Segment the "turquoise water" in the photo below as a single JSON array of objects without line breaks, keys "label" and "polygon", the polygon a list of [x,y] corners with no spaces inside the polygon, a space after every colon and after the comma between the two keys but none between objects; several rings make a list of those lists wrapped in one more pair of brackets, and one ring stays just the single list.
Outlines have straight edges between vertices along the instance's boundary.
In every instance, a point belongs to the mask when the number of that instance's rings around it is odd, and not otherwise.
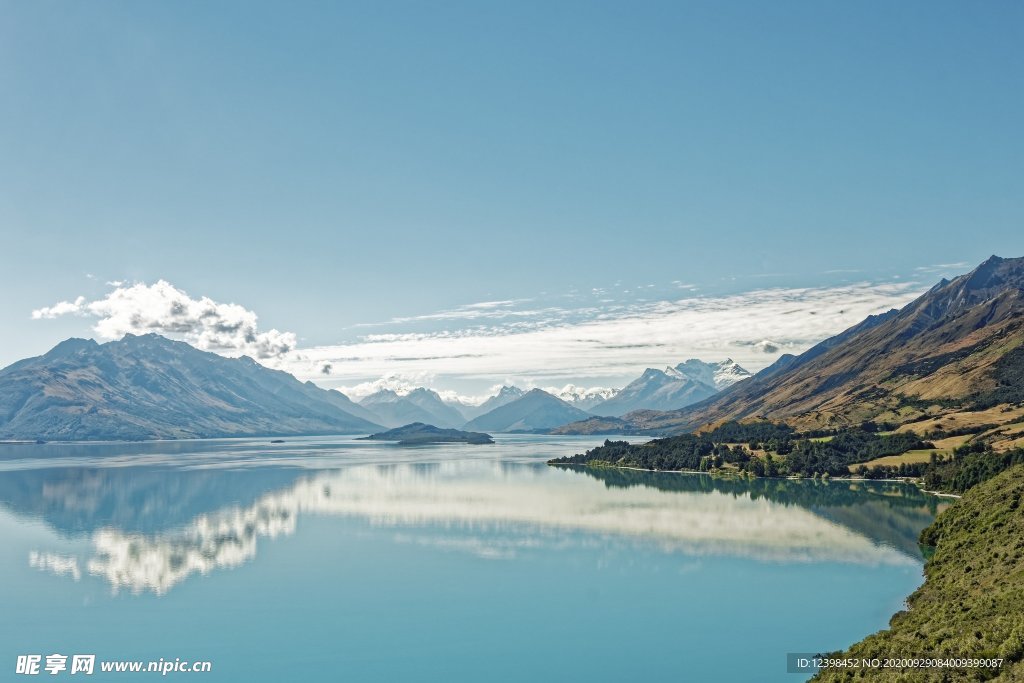
[{"label": "turquoise water", "polygon": [[[840,482],[734,481],[687,474],[555,469],[543,462],[596,445],[597,437],[498,436],[495,446],[452,445],[406,448],[360,442],[348,437],[268,440],[223,440],[128,444],[0,446],[0,680],[13,680],[19,654],[95,654],[98,660],[209,660],[211,673],[168,673],[168,680],[239,681],[799,681],[807,676],[786,673],[786,653],[836,650],[882,627],[922,580],[917,535],[943,503],[903,485]],[[84,680],[155,680],[160,674],[97,674]]]}]

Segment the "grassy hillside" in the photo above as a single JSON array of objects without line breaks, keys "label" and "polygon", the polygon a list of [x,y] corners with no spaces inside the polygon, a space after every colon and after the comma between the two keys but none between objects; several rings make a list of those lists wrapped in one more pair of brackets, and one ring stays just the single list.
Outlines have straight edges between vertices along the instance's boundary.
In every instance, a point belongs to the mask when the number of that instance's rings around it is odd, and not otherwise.
[{"label": "grassy hillside", "polygon": [[858,680],[922,682],[941,681],[1024,681],[1024,505],[1024,465],[1018,465],[968,490],[962,499],[939,516],[922,534],[922,542],[936,547],[925,568],[926,583],[908,599],[909,609],[895,614],[889,628],[866,638],[837,656],[863,658],[952,657],[1005,658],[1000,670],[865,670],[822,671],[812,680],[825,682]]}]

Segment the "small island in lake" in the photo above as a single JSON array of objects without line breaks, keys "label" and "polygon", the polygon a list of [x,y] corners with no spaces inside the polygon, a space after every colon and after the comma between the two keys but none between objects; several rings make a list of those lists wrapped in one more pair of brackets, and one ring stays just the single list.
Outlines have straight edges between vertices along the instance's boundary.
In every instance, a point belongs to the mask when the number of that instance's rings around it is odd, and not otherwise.
[{"label": "small island in lake", "polygon": [[417,445],[443,443],[492,444],[493,440],[489,434],[477,432],[471,432],[452,429],[445,429],[420,422],[415,422],[397,428],[363,437],[366,440],[393,441],[401,445]]}]

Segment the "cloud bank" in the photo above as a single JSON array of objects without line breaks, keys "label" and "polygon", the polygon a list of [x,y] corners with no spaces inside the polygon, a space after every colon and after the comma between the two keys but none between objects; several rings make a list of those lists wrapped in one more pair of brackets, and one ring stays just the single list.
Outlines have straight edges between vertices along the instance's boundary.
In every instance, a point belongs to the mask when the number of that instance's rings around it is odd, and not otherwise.
[{"label": "cloud bank", "polygon": [[715,362],[729,356],[752,372],[771,364],[781,353],[798,353],[872,315],[905,305],[924,290],[918,283],[890,282],[845,285],[836,287],[763,289],[735,295],[587,306],[575,309],[535,310],[518,319],[490,325],[473,324],[472,320],[437,331],[369,334],[351,343],[303,349],[304,363],[290,363],[289,370],[304,376],[315,376],[311,369],[330,362],[333,379],[341,385],[387,377],[389,384],[424,376],[472,379],[491,384],[513,378],[521,386],[554,385],[581,379],[618,379],[635,374],[645,367],[660,367],[693,357]]},{"label": "cloud bank", "polygon": [[232,355],[247,354],[260,359],[270,359],[282,356],[296,349],[296,335],[274,329],[263,332],[258,331],[256,313],[234,303],[219,303],[205,296],[195,299],[166,281],[160,280],[152,285],[138,283],[127,286],[120,282],[105,298],[89,301],[80,296],[73,301],[64,301],[32,311],[32,319],[51,319],[68,315],[75,315],[98,319],[92,329],[100,336],[107,339],[119,339],[128,333],[143,334],[152,332],[184,339],[198,348]]}]

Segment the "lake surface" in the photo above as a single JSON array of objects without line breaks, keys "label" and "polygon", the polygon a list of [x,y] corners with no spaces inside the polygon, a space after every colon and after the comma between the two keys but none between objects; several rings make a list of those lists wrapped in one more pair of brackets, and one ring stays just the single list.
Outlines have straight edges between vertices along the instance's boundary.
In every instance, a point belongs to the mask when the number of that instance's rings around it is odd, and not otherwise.
[{"label": "lake surface", "polygon": [[[245,439],[126,444],[0,446],[0,680],[10,680],[20,654],[95,654],[99,660],[209,660],[209,674],[169,673],[168,679],[214,681],[800,681],[807,675],[786,674],[786,653],[837,650],[883,627],[922,580],[918,533],[945,503],[908,486],[884,483],[714,479],[704,475],[551,468],[544,461],[593,447],[604,437],[497,436],[495,445],[402,448],[343,437],[288,439],[282,444]],[[100,674],[88,680],[153,680],[157,674]]]}]

